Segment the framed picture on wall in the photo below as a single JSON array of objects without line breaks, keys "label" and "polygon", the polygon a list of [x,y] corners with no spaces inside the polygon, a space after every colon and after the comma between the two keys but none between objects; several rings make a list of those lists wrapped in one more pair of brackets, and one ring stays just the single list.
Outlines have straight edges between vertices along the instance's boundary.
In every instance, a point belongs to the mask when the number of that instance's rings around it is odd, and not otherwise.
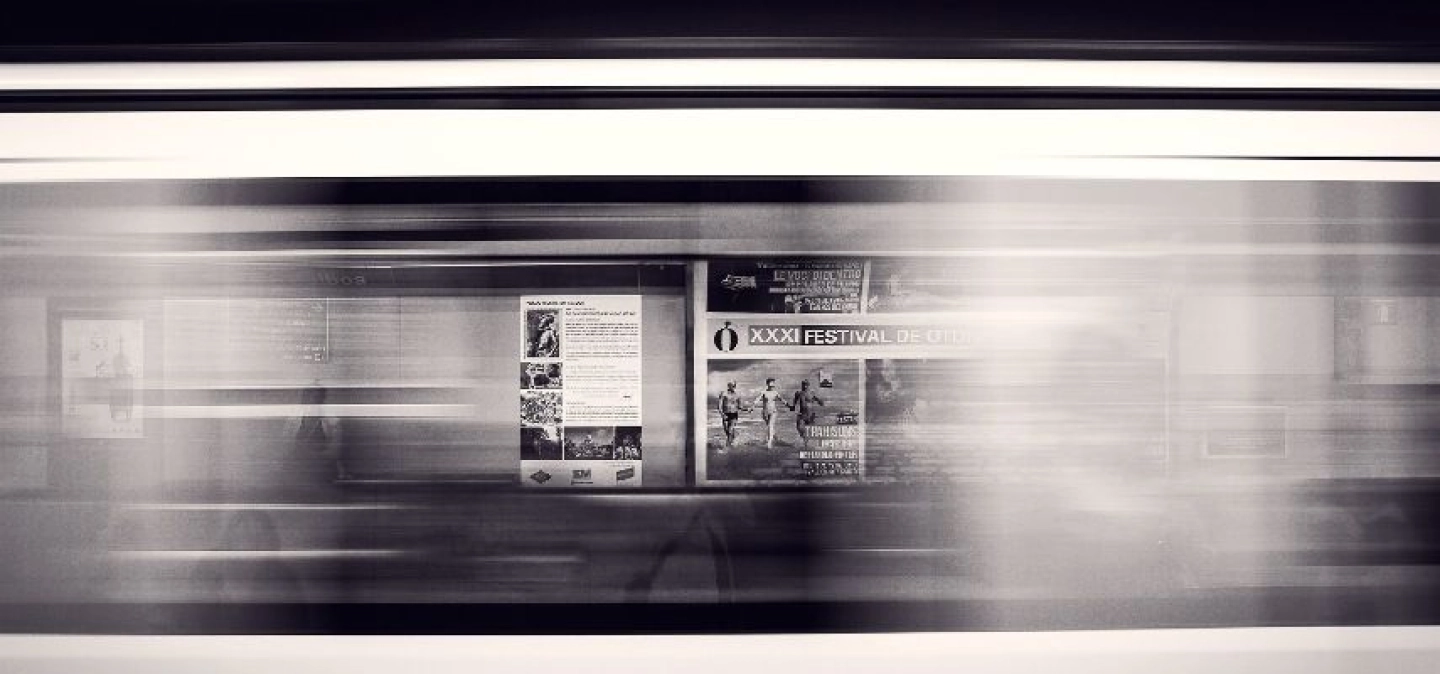
[{"label": "framed picture on wall", "polygon": [[92,439],[135,439],[144,437],[144,408],[142,392],[144,384],[145,358],[144,321],[140,319],[67,317],[60,320],[60,379],[61,429],[64,437]]},{"label": "framed picture on wall", "polygon": [[1433,385],[1440,382],[1440,366],[1436,365],[1440,349],[1440,302],[1435,297],[1342,297],[1337,300],[1336,334],[1337,369],[1341,382],[1365,385]]}]

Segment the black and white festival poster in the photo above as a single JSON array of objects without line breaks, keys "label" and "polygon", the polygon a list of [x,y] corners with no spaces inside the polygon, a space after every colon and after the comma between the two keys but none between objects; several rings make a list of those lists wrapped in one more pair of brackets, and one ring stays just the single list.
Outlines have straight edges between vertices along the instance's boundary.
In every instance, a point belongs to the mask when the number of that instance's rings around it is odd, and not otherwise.
[{"label": "black and white festival poster", "polygon": [[[713,486],[855,482],[877,483],[1041,478],[1088,466],[1102,466],[1114,476],[1155,470],[1167,456],[1166,367],[1168,312],[1163,298],[1137,292],[1100,296],[1049,297],[986,288],[983,274],[953,260],[889,259],[733,260],[697,264],[695,272],[695,401],[696,484]],[[1096,430],[1079,440],[1065,430],[1077,423]]]},{"label": "black and white festival poster", "polygon": [[696,407],[697,485],[730,485],[855,483],[863,477],[863,359],[852,350],[787,348],[786,339],[808,325],[851,320],[864,311],[865,260],[836,257],[832,259],[728,259],[696,264],[696,344],[702,356],[696,359]]}]

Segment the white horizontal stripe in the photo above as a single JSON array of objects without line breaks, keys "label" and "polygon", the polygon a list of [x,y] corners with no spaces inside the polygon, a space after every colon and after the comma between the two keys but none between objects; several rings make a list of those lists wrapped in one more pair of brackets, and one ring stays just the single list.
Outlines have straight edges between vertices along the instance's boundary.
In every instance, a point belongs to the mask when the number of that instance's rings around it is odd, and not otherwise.
[{"label": "white horizontal stripe", "polygon": [[[279,112],[175,112],[0,115],[0,181],[281,177],[487,176],[874,176],[1023,176],[1229,180],[1440,180],[1440,163],[1369,161],[1375,157],[1440,157],[1440,112],[1100,110],[772,110],[371,110]],[[1228,157],[1339,157],[1339,161],[1260,161]]]},{"label": "white horizontal stripe", "polygon": [[[1197,245],[1178,246],[1145,246],[1109,249],[1102,246],[1086,249],[1064,248],[1008,248],[1003,250],[950,248],[867,250],[862,253],[851,250],[806,249],[805,254],[830,257],[883,257],[890,256],[950,258],[1052,258],[1057,259],[1080,258],[1111,259],[1155,258],[1170,256],[1291,256],[1342,255],[1428,256],[1440,254],[1440,247],[1420,244],[1254,244],[1243,246]],[[375,248],[355,249],[305,249],[135,252],[75,251],[26,251],[27,256],[54,255],[70,258],[88,256],[108,258],[165,259],[193,259],[219,258],[249,259],[335,257],[442,257],[494,253],[495,243],[473,244],[458,242],[443,248],[390,249]],[[729,254],[748,256],[774,255],[776,250],[735,248],[723,251]],[[970,283],[992,285],[1023,284],[1029,281],[1002,282],[980,279]],[[458,384],[384,384],[373,387],[394,387],[462,385]],[[715,312],[713,318],[752,317],[751,314]],[[200,386],[181,384],[177,388],[247,388],[242,386]],[[307,388],[311,383],[291,381],[274,385]],[[210,299],[167,298],[167,301],[215,301]],[[366,383],[338,384],[334,386],[371,387]],[[346,301],[352,298],[329,298],[329,302]],[[681,255],[689,252],[671,250],[671,254]],[[268,385],[252,388],[274,388]],[[552,247],[560,240],[551,240]]]},{"label": "white horizontal stripe", "polygon": [[1312,674],[1316,672],[1432,672],[1440,650],[1440,627],[1331,627],[1170,630],[768,635],[432,636],[82,636],[0,635],[0,662],[10,674],[38,672],[141,672],[161,674],[202,670],[298,672],[342,671],[347,673],[521,671],[531,674],[589,672],[600,663],[618,663],[601,669],[643,674],[684,670],[707,674],[715,673],[820,670],[837,674],[892,670],[916,674],[980,671],[1004,674],[1023,672],[1208,674],[1219,671],[1241,674]]},{"label": "white horizontal stripe", "polygon": [[122,508],[130,510],[153,511],[224,511],[257,510],[293,511],[319,510],[323,511],[334,510],[405,510],[413,507],[396,504],[322,504],[248,503],[156,503],[152,504],[122,504]]},{"label": "white horizontal stripe", "polygon": [[[291,389],[297,392],[315,387],[314,380],[304,379],[277,380],[267,383],[257,383],[253,380],[239,381],[228,383],[212,381],[205,382],[175,379],[170,381],[147,382],[146,390],[229,391]],[[472,379],[437,379],[387,380],[378,378],[374,380],[356,380],[326,379],[326,386],[330,388],[365,389],[387,390],[394,389],[474,388],[477,382]],[[191,301],[202,302],[226,302],[225,298],[190,299],[178,298],[166,298],[166,303]],[[360,298],[331,298],[331,301],[346,301]]]},{"label": "white horizontal stripe", "polygon": [[[275,418],[294,419],[312,413],[313,409],[302,405],[173,405],[169,406],[150,406],[146,408],[147,416],[154,418],[183,419],[254,419]],[[444,404],[335,404],[322,406],[319,415],[329,417],[474,418],[478,413],[475,405]]]},{"label": "white horizontal stripe", "polygon": [[290,560],[344,558],[376,558],[401,556],[407,553],[403,550],[384,550],[311,549],[313,550],[169,550],[119,551],[111,553],[116,558],[153,561],[167,561],[248,560],[264,560],[269,559]]},{"label": "white horizontal stripe", "polygon": [[[427,162],[402,159],[385,167],[368,162],[345,167],[321,161],[326,167],[309,172],[288,169],[277,162],[243,164],[216,157],[187,161],[124,162],[105,165],[85,162],[69,162],[35,165],[0,164],[0,183],[123,180],[158,180],[275,178],[308,176],[368,178],[372,177],[633,176],[667,175],[681,177],[716,176],[969,176],[1125,180],[1431,182],[1440,181],[1440,162],[1389,163],[1369,161],[1343,161],[1320,163],[1297,161],[1246,161],[1146,158],[1073,160],[1063,159],[993,162],[956,157],[939,161],[900,157],[882,158],[870,164],[850,157],[841,164],[821,165],[814,156],[765,166],[745,160],[737,162],[718,161],[708,170],[689,164],[683,170],[665,173],[670,158],[659,158],[650,163],[645,156],[619,160],[602,169],[589,163],[575,171],[562,168],[569,165],[562,159],[545,170],[506,171],[487,160],[473,170],[447,162],[445,168],[426,169]],[[273,256],[309,257],[318,254],[312,250],[270,251]],[[343,256],[375,257],[375,250],[324,251]],[[403,249],[384,254],[404,256],[434,255],[434,251]],[[191,257],[192,251],[174,253],[173,257]],[[112,252],[106,256],[128,255]]]},{"label": "white horizontal stripe", "polygon": [[1440,89],[1440,65],[1413,63],[1247,63],[1243,62],[932,59],[581,59],[283,62],[233,63],[18,64],[0,66],[0,90],[242,90],[503,87],[1063,87],[1339,89],[1373,88],[1409,90]]}]

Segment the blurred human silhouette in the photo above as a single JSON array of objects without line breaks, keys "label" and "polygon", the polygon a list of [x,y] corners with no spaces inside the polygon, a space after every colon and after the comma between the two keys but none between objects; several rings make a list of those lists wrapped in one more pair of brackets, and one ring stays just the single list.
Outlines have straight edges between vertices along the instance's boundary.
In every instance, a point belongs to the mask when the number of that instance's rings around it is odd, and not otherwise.
[{"label": "blurred human silhouette", "polygon": [[125,353],[124,339],[120,338],[118,344],[118,350],[111,362],[111,382],[109,407],[112,420],[118,422],[128,422],[132,419],[134,404],[134,371],[129,359]]},{"label": "blurred human silhouette", "polygon": [[301,414],[287,421],[285,436],[291,440],[295,457],[300,463],[320,467],[313,469],[318,479],[328,482],[350,478],[345,459],[341,425],[337,419],[326,414],[327,389],[316,384],[301,391]]},{"label": "blurred human silhouette", "polygon": [[[647,565],[633,575],[625,587],[626,602],[646,602],[664,598],[666,594],[681,588],[688,600],[707,602],[732,602],[735,582],[725,524],[706,508],[702,507],[695,511],[684,528],[664,538],[653,552]],[[709,578],[710,582],[694,583],[698,578]]]}]

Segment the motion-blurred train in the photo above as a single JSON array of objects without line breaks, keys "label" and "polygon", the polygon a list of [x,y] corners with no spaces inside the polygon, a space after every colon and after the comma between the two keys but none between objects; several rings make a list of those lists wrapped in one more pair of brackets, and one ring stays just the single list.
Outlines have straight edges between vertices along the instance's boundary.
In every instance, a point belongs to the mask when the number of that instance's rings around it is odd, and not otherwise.
[{"label": "motion-blurred train", "polygon": [[[67,86],[0,120],[0,624],[10,631],[568,631],[1039,628],[1434,622],[1436,602],[1440,268],[1436,263],[1438,113],[1404,95],[1356,107],[1346,95],[1375,81],[1423,93],[1426,73],[1376,64],[1372,80],[1283,68],[1247,99],[1208,99],[1201,83],[1186,110],[1154,99],[1035,93],[1021,111],[939,96],[888,103],[881,88],[864,103],[709,107],[653,89],[621,110],[581,84],[563,102],[486,93],[493,62],[464,97],[390,110],[368,94],[199,93],[169,81],[172,100],[112,90],[107,112],[75,112]],[[56,76],[105,87],[104,72],[57,66]],[[259,83],[284,64],[250,64]],[[1313,81],[1340,82],[1318,103]]]}]

